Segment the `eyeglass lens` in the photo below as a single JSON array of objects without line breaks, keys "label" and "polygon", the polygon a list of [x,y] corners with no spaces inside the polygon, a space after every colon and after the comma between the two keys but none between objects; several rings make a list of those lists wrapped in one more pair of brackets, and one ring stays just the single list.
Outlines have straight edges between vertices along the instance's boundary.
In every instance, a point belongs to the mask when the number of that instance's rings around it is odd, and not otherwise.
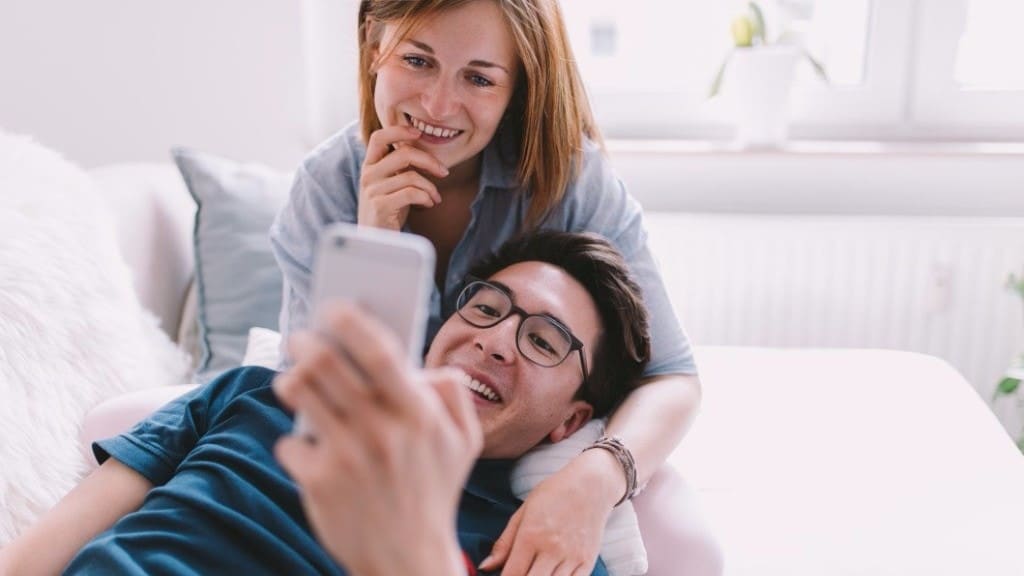
[{"label": "eyeglass lens", "polygon": [[[554,366],[562,362],[572,351],[572,341],[568,334],[560,327],[544,316],[532,316],[524,314],[525,318],[521,322],[517,335],[517,345],[520,352],[529,360],[542,366]],[[458,305],[458,312],[466,321],[478,327],[490,327],[505,319],[514,309],[513,303],[507,294],[482,282],[474,282],[464,291]]]}]

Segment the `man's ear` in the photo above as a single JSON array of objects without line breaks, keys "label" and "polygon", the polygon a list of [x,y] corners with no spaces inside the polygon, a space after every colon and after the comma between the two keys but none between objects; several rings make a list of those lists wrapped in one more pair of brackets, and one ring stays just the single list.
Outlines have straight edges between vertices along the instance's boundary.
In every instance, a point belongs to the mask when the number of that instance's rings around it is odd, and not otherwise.
[{"label": "man's ear", "polygon": [[571,435],[588,422],[591,418],[593,414],[593,407],[585,401],[581,400],[576,400],[571,403],[568,409],[568,414],[558,426],[549,433],[548,440],[552,443],[557,443]]}]

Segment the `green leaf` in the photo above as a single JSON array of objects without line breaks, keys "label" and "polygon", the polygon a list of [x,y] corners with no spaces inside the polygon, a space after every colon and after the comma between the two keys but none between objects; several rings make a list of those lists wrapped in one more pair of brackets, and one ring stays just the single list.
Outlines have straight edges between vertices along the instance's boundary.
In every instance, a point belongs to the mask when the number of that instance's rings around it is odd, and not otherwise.
[{"label": "green leaf", "polygon": [[1024,453],[1024,437],[1018,439],[1016,443],[1017,446],[1019,450],[1023,453]]},{"label": "green leaf", "polygon": [[995,392],[993,396],[994,401],[999,395],[1009,395],[1014,393],[1018,388],[1022,380],[1010,377],[1007,377],[1000,381],[997,385]]},{"label": "green leaf", "polygon": [[727,66],[734,52],[730,50],[730,51],[723,60],[716,74],[708,94],[709,99],[713,98],[719,94]]},{"label": "green leaf", "polygon": [[766,28],[764,16],[762,10],[756,2],[749,2],[748,6],[753,18],[753,22],[755,25],[754,36],[760,38],[761,44],[766,44],[767,42]]}]

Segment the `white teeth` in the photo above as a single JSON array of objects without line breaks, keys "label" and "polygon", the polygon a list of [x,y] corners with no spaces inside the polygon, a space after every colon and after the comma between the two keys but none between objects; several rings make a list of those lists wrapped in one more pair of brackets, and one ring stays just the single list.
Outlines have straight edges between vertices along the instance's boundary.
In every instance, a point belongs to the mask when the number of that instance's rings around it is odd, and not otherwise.
[{"label": "white teeth", "polygon": [[422,132],[432,136],[446,138],[452,138],[462,133],[462,131],[446,129],[427,124],[417,119],[407,115],[408,118],[413,126]]},{"label": "white teeth", "polygon": [[480,394],[490,401],[493,402],[497,402],[500,400],[500,396],[492,389],[488,386],[473,378],[467,376],[467,381],[466,386],[470,389]]}]

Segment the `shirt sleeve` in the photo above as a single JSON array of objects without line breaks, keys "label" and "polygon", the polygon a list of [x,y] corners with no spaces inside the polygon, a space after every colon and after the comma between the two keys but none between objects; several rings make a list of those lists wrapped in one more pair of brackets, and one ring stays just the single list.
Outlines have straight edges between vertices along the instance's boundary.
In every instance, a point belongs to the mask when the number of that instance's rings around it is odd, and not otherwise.
[{"label": "shirt sleeve", "polygon": [[261,367],[240,367],[225,372],[206,385],[202,385],[170,402],[123,434],[93,443],[92,448],[98,462],[102,463],[112,457],[139,473],[155,486],[163,485],[172,478],[179,466],[198,444],[233,400],[246,392],[269,385],[276,373]]},{"label": "shirt sleeve", "polygon": [[272,251],[282,273],[283,283],[282,306],[279,318],[279,330],[282,335],[282,358],[287,365],[285,345],[289,334],[308,325],[311,306],[311,279],[316,246],[321,231],[332,222],[357,222],[358,181],[364,150],[357,141],[358,125],[352,125],[313,151],[296,171],[289,198],[277,215],[270,231]]},{"label": "shirt sleeve", "polygon": [[648,235],[643,223],[643,213],[639,202],[627,192],[621,181],[616,177],[602,151],[592,143],[588,143],[580,174],[567,192],[565,207],[566,229],[574,231],[588,231],[600,234],[613,243],[622,254],[641,289],[648,309],[652,344],[651,359],[644,372],[645,377],[670,374],[697,374],[697,369],[689,339],[682,328],[662,280],[658,264],[648,244]]},{"label": "shirt sleeve", "polygon": [[172,477],[177,467],[196,444],[206,427],[211,384],[191,391],[172,401],[125,433],[115,437],[94,442],[92,448],[97,460],[101,464],[111,457],[123,463],[143,476],[155,486],[164,484]]}]

